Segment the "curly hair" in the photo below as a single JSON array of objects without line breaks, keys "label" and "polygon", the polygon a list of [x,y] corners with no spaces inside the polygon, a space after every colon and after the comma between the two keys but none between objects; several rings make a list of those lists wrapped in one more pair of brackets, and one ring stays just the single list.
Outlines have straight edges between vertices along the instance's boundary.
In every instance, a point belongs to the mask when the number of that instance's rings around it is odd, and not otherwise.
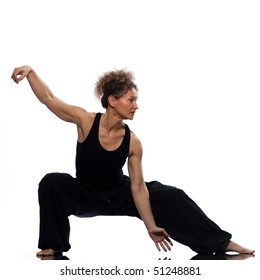
[{"label": "curly hair", "polygon": [[138,90],[136,84],[132,81],[135,79],[133,74],[131,71],[123,70],[116,70],[112,71],[106,72],[101,76],[100,76],[95,85],[95,94],[97,98],[101,100],[101,103],[103,108],[107,108],[109,103],[107,98],[111,95],[115,97],[115,98],[119,98],[124,95],[127,91],[133,89]]}]

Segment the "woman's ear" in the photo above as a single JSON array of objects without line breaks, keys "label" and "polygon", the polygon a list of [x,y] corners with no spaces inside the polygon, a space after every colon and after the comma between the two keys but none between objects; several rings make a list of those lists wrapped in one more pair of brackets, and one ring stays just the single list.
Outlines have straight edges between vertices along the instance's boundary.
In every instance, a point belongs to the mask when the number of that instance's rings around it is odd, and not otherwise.
[{"label": "woman's ear", "polygon": [[115,107],[115,103],[116,99],[114,96],[110,95],[108,98],[108,102],[111,107],[114,108]]}]

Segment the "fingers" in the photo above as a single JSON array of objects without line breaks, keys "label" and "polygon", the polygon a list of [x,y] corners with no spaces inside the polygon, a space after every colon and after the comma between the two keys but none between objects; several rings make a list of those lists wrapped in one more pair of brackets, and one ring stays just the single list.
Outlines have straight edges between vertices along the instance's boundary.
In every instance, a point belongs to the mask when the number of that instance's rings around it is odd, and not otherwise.
[{"label": "fingers", "polygon": [[14,70],[11,77],[17,84],[23,79],[30,73],[30,67],[28,66],[21,66],[23,67],[15,68]]},{"label": "fingers", "polygon": [[164,240],[161,244],[161,246],[165,252],[170,251],[171,251],[171,246],[173,245],[171,241],[171,243],[172,245],[169,244],[168,240]]},{"label": "fingers", "polygon": [[15,82],[17,83],[16,74],[13,72],[11,77],[14,81]]},{"label": "fingers", "polygon": [[168,238],[165,239],[159,242],[156,242],[155,244],[159,252],[160,250],[161,252],[161,247],[165,252],[170,251],[171,251],[171,246],[173,246],[173,245],[172,241]]},{"label": "fingers", "polygon": [[163,251],[168,251],[166,250],[170,251],[171,250],[171,246],[173,246],[173,244],[170,238],[170,236],[164,229],[163,232],[165,237],[166,235],[166,237],[163,241],[163,245],[162,243],[163,247],[161,247],[165,250]]},{"label": "fingers", "polygon": [[159,251],[161,251],[161,247],[165,252],[170,251],[171,251],[171,247],[169,246],[170,245],[164,242],[158,242],[160,243],[155,243],[158,250]]},{"label": "fingers", "polygon": [[23,72],[25,73],[23,73],[19,76],[20,75],[17,76],[16,81],[18,83],[24,78],[27,76],[27,73]]},{"label": "fingers", "polygon": [[164,230],[166,229],[160,228],[156,228],[149,232],[150,236],[153,240],[159,252],[162,248],[165,252],[170,251],[171,251],[171,246],[173,246],[173,244],[170,238],[170,235]]},{"label": "fingers", "polygon": [[25,76],[25,72],[23,72],[19,69],[15,68],[17,69],[14,69],[14,70],[11,77],[14,81],[14,82],[19,83]]},{"label": "fingers", "polygon": [[158,251],[161,251],[159,244],[159,243],[156,242],[155,244],[157,248]]},{"label": "fingers", "polygon": [[10,77],[14,80],[14,82],[18,84],[22,79],[26,76],[24,72],[22,75],[18,74],[14,74]]},{"label": "fingers", "polygon": [[167,242],[171,245],[169,246],[173,246],[173,243],[170,238],[166,238]]}]

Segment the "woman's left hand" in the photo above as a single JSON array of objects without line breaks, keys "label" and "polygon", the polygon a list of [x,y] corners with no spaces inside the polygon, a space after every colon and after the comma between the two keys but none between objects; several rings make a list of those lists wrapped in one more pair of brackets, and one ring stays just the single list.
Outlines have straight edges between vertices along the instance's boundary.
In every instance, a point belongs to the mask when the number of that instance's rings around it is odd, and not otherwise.
[{"label": "woman's left hand", "polygon": [[148,232],[151,238],[154,242],[158,250],[161,251],[161,248],[166,252],[171,250],[171,246],[173,246],[173,244],[168,233],[166,232],[164,228],[155,227],[154,229],[148,230]]}]

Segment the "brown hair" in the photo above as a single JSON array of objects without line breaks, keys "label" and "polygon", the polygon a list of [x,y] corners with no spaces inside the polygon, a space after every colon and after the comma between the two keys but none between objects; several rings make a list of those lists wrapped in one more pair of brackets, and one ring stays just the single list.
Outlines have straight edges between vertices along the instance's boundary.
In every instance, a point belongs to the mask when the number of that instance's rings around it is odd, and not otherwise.
[{"label": "brown hair", "polygon": [[134,80],[134,76],[132,72],[131,71],[121,70],[115,70],[113,71],[106,72],[101,76],[100,76],[95,85],[95,94],[101,101],[103,108],[107,108],[109,103],[108,102],[108,97],[111,95],[115,97],[115,98],[119,98],[124,95],[127,91],[133,89],[138,90],[136,84],[132,81]]}]

